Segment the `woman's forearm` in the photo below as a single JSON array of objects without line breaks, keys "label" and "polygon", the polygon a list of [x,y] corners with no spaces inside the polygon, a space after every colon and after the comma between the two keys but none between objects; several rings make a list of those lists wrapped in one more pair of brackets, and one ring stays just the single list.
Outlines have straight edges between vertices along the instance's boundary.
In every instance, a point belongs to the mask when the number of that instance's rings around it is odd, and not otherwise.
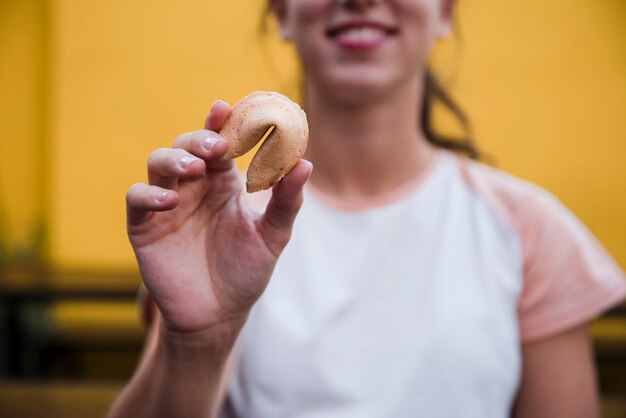
[{"label": "woman's forearm", "polygon": [[592,344],[588,328],[586,324],[536,342],[524,344],[522,348],[522,378],[512,417],[517,418],[596,418],[600,416],[600,411]]},{"label": "woman's forearm", "polygon": [[228,358],[244,320],[233,323],[222,324],[204,332],[203,335],[188,335],[170,332],[157,325],[148,342],[140,364],[133,378],[114,403],[109,413],[108,418],[175,417],[207,417],[216,415],[223,401],[225,371]]}]

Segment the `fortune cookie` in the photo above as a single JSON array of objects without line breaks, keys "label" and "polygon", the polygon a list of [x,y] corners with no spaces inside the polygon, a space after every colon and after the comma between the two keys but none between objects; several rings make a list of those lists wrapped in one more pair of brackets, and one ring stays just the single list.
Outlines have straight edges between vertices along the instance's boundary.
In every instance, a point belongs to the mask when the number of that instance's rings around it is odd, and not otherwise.
[{"label": "fortune cookie", "polygon": [[246,188],[249,193],[267,189],[277,182],[294,167],[305,152],[308,138],[308,126],[306,115],[299,105],[295,103],[285,96],[274,92],[257,91],[246,96],[233,106],[220,132],[221,136],[225,138],[228,144],[228,150],[222,159],[233,159],[248,152],[271,130],[269,134],[252,159],[247,172]]}]

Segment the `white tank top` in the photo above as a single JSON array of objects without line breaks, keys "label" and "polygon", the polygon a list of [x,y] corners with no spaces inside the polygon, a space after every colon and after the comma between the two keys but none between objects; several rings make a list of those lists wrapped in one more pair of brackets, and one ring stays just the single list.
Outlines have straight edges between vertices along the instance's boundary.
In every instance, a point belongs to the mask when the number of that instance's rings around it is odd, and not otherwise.
[{"label": "white tank top", "polygon": [[498,171],[441,151],[436,161],[419,178],[397,190],[368,202],[336,202],[308,188],[291,240],[281,256],[268,287],[254,308],[238,342],[235,366],[229,385],[229,396],[223,416],[266,418],[379,418],[383,417],[474,418],[508,418],[520,380],[520,343],[544,338],[583,322],[622,299],[626,291],[623,273],[582,225],[545,191]]}]

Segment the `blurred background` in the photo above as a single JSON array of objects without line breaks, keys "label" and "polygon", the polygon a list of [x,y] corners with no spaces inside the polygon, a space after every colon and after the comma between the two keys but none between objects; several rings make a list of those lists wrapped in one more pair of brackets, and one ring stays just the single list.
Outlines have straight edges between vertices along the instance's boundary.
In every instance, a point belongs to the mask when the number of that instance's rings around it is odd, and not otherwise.
[{"label": "blurred background", "polygon": [[[271,25],[267,37],[258,35],[264,1],[250,0],[157,1],[0,0],[0,417],[100,417],[133,371],[143,337],[133,301],[140,281],[125,233],[124,194],[131,183],[145,180],[145,160],[153,149],[169,145],[179,133],[200,128],[213,100],[220,98],[232,103],[253,90],[277,90],[298,99],[298,70],[291,49],[275,39]],[[548,188],[582,219],[625,269],[626,263],[626,3],[622,0],[529,0],[524,2],[461,0],[456,35],[435,49],[433,65],[472,119],[478,143],[498,167]],[[592,324],[605,417],[626,417],[626,306],[620,306]],[[437,122],[443,130],[457,130],[449,116],[440,112]]]}]

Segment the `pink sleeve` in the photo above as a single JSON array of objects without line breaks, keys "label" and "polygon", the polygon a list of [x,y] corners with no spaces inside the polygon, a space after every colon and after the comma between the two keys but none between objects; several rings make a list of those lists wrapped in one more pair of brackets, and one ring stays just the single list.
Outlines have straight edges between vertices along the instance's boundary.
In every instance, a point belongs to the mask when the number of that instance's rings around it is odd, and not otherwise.
[{"label": "pink sleeve", "polygon": [[523,204],[524,208],[517,226],[521,235],[524,260],[524,278],[523,289],[518,306],[522,342],[527,342],[539,340],[584,323],[621,301],[626,296],[626,283],[623,272],[607,252],[582,223],[553,196],[542,190],[537,190]]}]

